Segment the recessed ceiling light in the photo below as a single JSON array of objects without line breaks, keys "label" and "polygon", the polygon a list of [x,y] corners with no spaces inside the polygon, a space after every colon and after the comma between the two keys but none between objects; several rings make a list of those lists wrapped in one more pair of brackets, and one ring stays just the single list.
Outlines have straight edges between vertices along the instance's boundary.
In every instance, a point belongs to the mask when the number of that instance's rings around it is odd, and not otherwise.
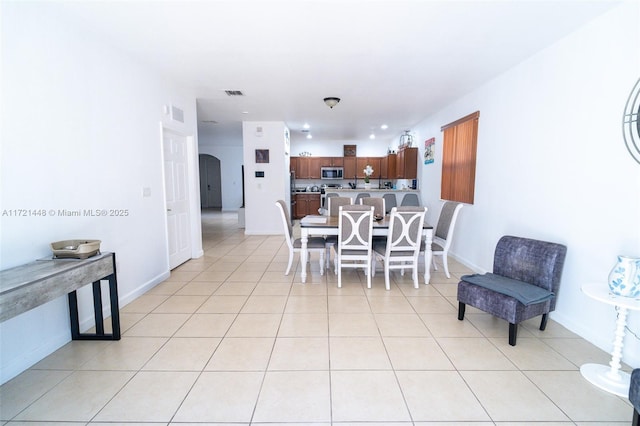
[{"label": "recessed ceiling light", "polygon": [[379,127],[383,130],[384,130],[388,129],[388,125],[384,124]]},{"label": "recessed ceiling light", "polygon": [[307,139],[312,139],[312,135],[309,133],[308,135],[307,133],[307,137],[306,135]]},{"label": "recessed ceiling light", "polygon": [[304,129],[309,129],[310,127],[308,123],[305,123],[303,126]]},{"label": "recessed ceiling light", "polygon": [[249,114],[249,112],[247,111],[242,111],[242,114]]},{"label": "recessed ceiling light", "polygon": [[373,134],[370,134],[369,139],[373,140],[374,138],[375,140],[375,134],[371,133]]}]

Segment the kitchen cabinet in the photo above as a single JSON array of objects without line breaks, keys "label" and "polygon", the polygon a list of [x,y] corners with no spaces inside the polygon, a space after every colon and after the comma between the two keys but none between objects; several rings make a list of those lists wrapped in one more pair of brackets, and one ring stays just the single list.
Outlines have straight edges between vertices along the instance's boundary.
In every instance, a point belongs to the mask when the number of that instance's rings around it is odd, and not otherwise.
[{"label": "kitchen cabinet", "polygon": [[396,169],[396,160],[397,154],[389,154],[386,156],[381,158],[381,167],[380,165],[381,173],[381,179],[396,179],[397,174]]},{"label": "kitchen cabinet", "polygon": [[299,179],[320,179],[320,169],[322,161],[322,157],[292,157],[291,165],[290,170],[295,164],[296,178]]},{"label": "kitchen cabinet", "polygon": [[321,179],[321,168],[323,161],[324,157],[307,157],[309,161],[308,178],[311,179]]},{"label": "kitchen cabinet", "polygon": [[406,148],[398,151],[396,158],[396,177],[399,179],[417,179],[417,173],[418,148]]},{"label": "kitchen cabinet", "polygon": [[320,194],[306,194],[296,194],[295,197],[294,214],[293,212],[294,219],[299,219],[307,215],[317,215],[320,207]]},{"label": "kitchen cabinet", "polygon": [[343,162],[344,173],[343,174],[344,179],[354,179],[356,175],[356,158],[358,157],[344,157]]},{"label": "kitchen cabinet", "polygon": [[373,168],[374,172],[370,177],[370,179],[376,179],[380,178],[381,174],[381,157],[356,157],[356,170],[358,178],[365,178],[364,172],[365,166],[369,165]]},{"label": "kitchen cabinet", "polygon": [[290,171],[295,173],[295,177],[297,178],[299,177],[299,173],[298,169],[299,165],[299,157],[290,157]]},{"label": "kitchen cabinet", "polygon": [[344,165],[344,158],[342,157],[322,157],[322,162],[321,166],[326,167],[343,167]]}]

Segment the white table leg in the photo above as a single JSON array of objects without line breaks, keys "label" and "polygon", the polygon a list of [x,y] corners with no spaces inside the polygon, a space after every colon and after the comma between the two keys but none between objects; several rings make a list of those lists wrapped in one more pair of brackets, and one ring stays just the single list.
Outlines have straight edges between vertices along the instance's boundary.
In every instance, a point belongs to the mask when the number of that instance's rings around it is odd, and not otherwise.
[{"label": "white table leg", "polygon": [[430,280],[430,269],[432,261],[432,249],[431,251],[433,236],[433,230],[431,229],[426,230],[426,235],[424,257],[424,261],[425,267],[424,278],[425,284],[429,284]]},{"label": "white table leg", "polygon": [[302,283],[306,283],[307,272],[307,268],[308,258],[307,260],[308,252],[307,246],[308,242],[308,232],[306,228],[301,228],[301,250],[300,254],[301,268],[302,266],[301,273],[301,277]]},{"label": "white table leg", "polygon": [[586,364],[581,366],[580,370],[583,376],[593,384],[602,389],[615,394],[619,396],[628,397],[630,382],[630,376],[627,372],[620,371],[624,335],[628,310],[623,307],[619,307],[619,313],[616,325],[615,339],[613,343],[612,358],[609,364],[610,367],[598,364]]}]

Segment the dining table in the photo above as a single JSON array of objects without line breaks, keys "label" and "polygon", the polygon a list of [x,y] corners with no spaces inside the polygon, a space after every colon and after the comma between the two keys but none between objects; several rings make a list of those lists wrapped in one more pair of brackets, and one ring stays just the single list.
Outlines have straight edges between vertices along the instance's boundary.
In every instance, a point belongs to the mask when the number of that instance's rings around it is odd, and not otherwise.
[{"label": "dining table", "polygon": [[[309,236],[319,236],[338,235],[339,227],[339,217],[335,216],[309,215],[304,217],[300,220],[301,242],[301,249],[300,253],[302,266],[301,273],[301,279],[302,283],[306,283],[307,273],[308,254],[307,245]],[[433,239],[433,227],[425,222],[422,229],[422,234],[425,239],[424,262],[425,266],[424,271],[424,280],[425,284],[429,284],[430,280],[430,267],[432,260],[432,252],[431,248]],[[372,228],[373,236],[387,236],[389,232],[390,216],[388,214],[380,220],[374,220]]]}]

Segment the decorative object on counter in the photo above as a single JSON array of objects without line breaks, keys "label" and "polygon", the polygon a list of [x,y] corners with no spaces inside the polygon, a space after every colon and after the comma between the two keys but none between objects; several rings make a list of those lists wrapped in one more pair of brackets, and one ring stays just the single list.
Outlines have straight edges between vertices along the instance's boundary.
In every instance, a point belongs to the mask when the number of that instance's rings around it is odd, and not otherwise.
[{"label": "decorative object on counter", "polygon": [[66,240],[62,241],[53,242],[50,244],[54,258],[62,258],[85,259],[96,255],[100,253],[100,248],[101,240]]},{"label": "decorative object on counter", "polygon": [[638,79],[630,94],[624,109],[623,120],[623,135],[626,146],[629,152],[636,162],[640,163],[640,79]]},{"label": "decorative object on counter", "polygon": [[617,262],[611,271],[608,277],[608,284],[612,294],[625,297],[636,298],[640,298],[640,258],[635,258],[619,255],[617,258]]},{"label": "decorative object on counter", "polygon": [[340,102],[340,98],[334,97],[328,97],[324,98],[324,103],[332,109],[332,108]]},{"label": "decorative object on counter", "polygon": [[309,152],[306,151],[304,152],[299,153],[299,156],[302,157],[310,157],[312,154]]},{"label": "decorative object on counter", "polygon": [[365,189],[370,189],[370,177],[374,172],[374,170],[371,165],[367,164],[363,172],[365,176],[364,179],[365,185]]},{"label": "decorative object on counter", "polygon": [[269,150],[267,149],[256,149],[255,152],[255,162],[258,163],[269,163]]},{"label": "decorative object on counter", "polygon": [[400,136],[400,140],[398,148],[400,149],[405,148],[412,147],[413,143],[413,135],[411,135],[409,130],[405,130],[404,134]]},{"label": "decorative object on counter", "polygon": [[357,149],[357,145],[344,145],[343,148],[343,156],[346,157],[355,157],[356,155]]},{"label": "decorative object on counter", "polygon": [[435,138],[433,137],[425,141],[424,163],[425,165],[428,164],[434,163],[434,157],[435,151],[434,153]]}]

